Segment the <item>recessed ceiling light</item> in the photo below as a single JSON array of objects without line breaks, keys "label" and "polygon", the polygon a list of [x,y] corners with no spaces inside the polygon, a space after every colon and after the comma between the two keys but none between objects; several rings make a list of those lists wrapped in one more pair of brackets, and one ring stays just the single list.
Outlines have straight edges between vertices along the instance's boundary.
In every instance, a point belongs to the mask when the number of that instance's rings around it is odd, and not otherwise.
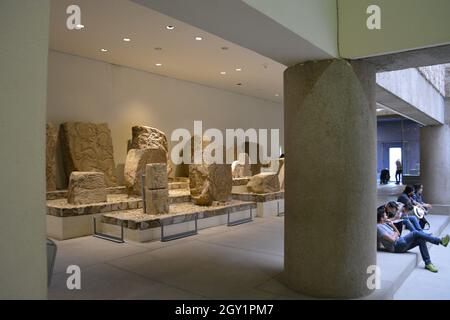
[{"label": "recessed ceiling light", "polygon": [[219,73],[222,75],[226,75],[226,73],[227,72],[223,71]]},{"label": "recessed ceiling light", "polygon": [[171,30],[175,29],[175,26],[171,25],[167,25],[166,28],[167,30]]},{"label": "recessed ceiling light", "polygon": [[160,67],[163,65],[160,63],[156,63],[155,66]]},{"label": "recessed ceiling light", "polygon": [[80,30],[84,28],[85,28],[85,26],[81,24],[77,24],[79,25],[76,25],[75,29]]},{"label": "recessed ceiling light", "polygon": [[384,110],[380,108],[375,110],[378,112],[382,111]]},{"label": "recessed ceiling light", "polygon": [[198,36],[194,38],[196,39],[195,40],[199,41],[203,40],[203,38],[199,36]]},{"label": "recessed ceiling light", "polygon": [[281,96],[279,94],[275,94],[276,98],[277,97]]},{"label": "recessed ceiling light", "polygon": [[129,42],[132,40],[129,38],[123,38],[123,41],[125,42]]},{"label": "recessed ceiling light", "polygon": [[242,68],[236,68],[235,70],[238,72],[242,71]]},{"label": "recessed ceiling light", "polygon": [[108,52],[108,50],[103,48],[99,50],[102,52]]}]

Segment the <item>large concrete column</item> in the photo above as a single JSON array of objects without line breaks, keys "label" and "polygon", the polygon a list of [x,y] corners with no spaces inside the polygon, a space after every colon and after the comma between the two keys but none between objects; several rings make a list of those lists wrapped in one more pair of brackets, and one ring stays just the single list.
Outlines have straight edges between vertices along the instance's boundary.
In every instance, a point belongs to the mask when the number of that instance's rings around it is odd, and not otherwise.
[{"label": "large concrete column", "polygon": [[376,264],[376,125],[375,98],[375,72],[363,62],[350,63],[345,60],[326,60],[301,64],[288,68],[285,73],[285,112],[286,162],[285,199],[286,203],[285,230],[285,281],[288,286],[306,295],[331,298],[348,298],[364,296],[370,293],[367,284],[367,267]]},{"label": "large concrete column", "polygon": [[420,129],[420,170],[421,182],[424,186],[424,197],[428,203],[443,205],[450,205],[450,129],[449,125],[443,125],[439,126],[428,126]]},{"label": "large concrete column", "polygon": [[47,67],[50,7],[49,0],[0,0],[0,7],[0,172],[0,250],[0,299],[45,299],[47,295],[47,281],[45,209],[45,140],[47,77]]}]

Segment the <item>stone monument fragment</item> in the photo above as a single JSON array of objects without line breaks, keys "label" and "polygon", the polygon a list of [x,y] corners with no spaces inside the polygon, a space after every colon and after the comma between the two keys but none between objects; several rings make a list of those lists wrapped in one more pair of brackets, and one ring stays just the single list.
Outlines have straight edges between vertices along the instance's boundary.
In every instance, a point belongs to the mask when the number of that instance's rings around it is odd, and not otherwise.
[{"label": "stone monument fragment", "polygon": [[232,169],[232,174],[233,178],[240,178],[245,177],[252,176],[250,161],[248,154],[244,153],[243,153],[239,155],[239,160],[234,161],[231,167]]},{"label": "stone monument fragment", "polygon": [[46,128],[46,185],[47,191],[52,191],[56,190],[56,149],[58,132],[56,127],[52,123],[47,123]]},{"label": "stone monument fragment", "polygon": [[165,163],[166,159],[166,153],[162,149],[158,148],[152,148],[150,149],[130,149],[127,155],[124,172],[124,181],[128,191],[128,195],[142,195],[142,190],[141,177],[143,173],[145,175],[146,165],[152,163]]},{"label": "stone monument fragment", "polygon": [[173,168],[168,155],[169,147],[167,138],[164,132],[152,127],[146,126],[132,126],[132,139],[130,145],[130,149],[160,149],[166,154],[167,172],[169,176],[173,173]]},{"label": "stone monument fragment", "polygon": [[251,192],[260,194],[276,192],[280,191],[280,187],[279,180],[277,173],[273,172],[265,172],[253,176],[250,180],[247,185],[247,189]]},{"label": "stone monument fragment", "polygon": [[145,168],[146,176],[145,175],[146,188],[145,195],[146,211],[145,213],[154,215],[165,214],[169,213],[169,201],[168,184],[167,167],[166,163],[152,163],[146,165],[146,170]]},{"label": "stone monument fragment", "polygon": [[68,197],[68,203],[75,205],[82,205],[95,203],[106,202],[107,200],[107,194],[105,180],[105,174],[98,172],[78,172],[76,171],[71,173],[69,182]]},{"label": "stone monument fragment", "polygon": [[93,171],[104,173],[105,178],[105,182],[108,187],[112,187],[117,185],[117,180],[115,174],[115,166],[113,154],[113,148],[111,134],[107,124],[98,124],[78,122],[70,122],[61,124],[61,143],[65,170],[68,177],[74,171],[88,172]]},{"label": "stone monument fragment", "polygon": [[225,164],[191,164],[189,167],[190,189],[192,202],[198,205],[210,206],[214,201],[225,202],[231,199],[232,182],[231,165]]}]

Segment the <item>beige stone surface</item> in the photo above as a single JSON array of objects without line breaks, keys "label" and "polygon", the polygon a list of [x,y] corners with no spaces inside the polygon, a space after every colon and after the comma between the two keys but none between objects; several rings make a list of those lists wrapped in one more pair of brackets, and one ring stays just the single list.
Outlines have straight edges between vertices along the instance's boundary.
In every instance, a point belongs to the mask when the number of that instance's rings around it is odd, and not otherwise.
[{"label": "beige stone surface", "polygon": [[111,134],[107,124],[98,124],[78,122],[69,122],[61,124],[61,144],[62,148],[64,165],[67,177],[74,171],[79,171],[86,172],[95,171],[104,173],[105,177],[105,182],[108,187],[117,186],[117,179],[115,175],[115,166],[113,154],[113,148]]},{"label": "beige stone surface", "polygon": [[105,202],[107,201],[107,196],[105,180],[105,174],[98,172],[72,172],[69,182],[68,199],[68,203],[71,204],[78,205]]},{"label": "beige stone surface", "polygon": [[132,126],[132,139],[130,145],[130,149],[159,149],[163,150],[166,156],[167,170],[168,177],[174,175],[173,165],[169,158],[169,146],[167,138],[164,132],[160,131],[159,129],[146,126]]},{"label": "beige stone surface", "polygon": [[162,149],[158,148],[153,148],[149,149],[133,149],[129,150],[126,160],[125,164],[124,175],[124,181],[128,191],[128,194],[141,195],[142,193],[141,175],[145,172],[146,165],[150,163],[164,163],[166,160],[166,154]]},{"label": "beige stone surface", "polygon": [[252,176],[250,161],[248,154],[244,153],[239,156],[238,160],[234,161],[232,165],[232,177],[235,178],[241,178],[245,177]]},{"label": "beige stone surface", "polygon": [[168,189],[162,189],[150,190],[146,189],[146,214],[156,215],[169,213],[169,194]]},{"label": "beige stone surface", "polygon": [[167,165],[164,163],[152,163],[146,165],[146,188],[151,190],[156,189],[167,189],[168,187]]},{"label": "beige stone surface", "polygon": [[46,128],[46,183],[47,191],[56,191],[56,150],[58,131],[56,127],[52,123],[47,123]]},{"label": "beige stone surface", "polygon": [[256,175],[252,177],[247,185],[247,189],[251,192],[256,193],[265,193],[276,192],[280,191],[280,186],[278,176],[275,172],[265,172]]},{"label": "beige stone surface", "polygon": [[232,184],[231,165],[225,164],[203,164],[199,165],[189,165],[190,188],[191,196],[193,202],[198,205],[211,205],[214,201],[225,202],[230,200],[231,196]]},{"label": "beige stone surface", "polygon": [[281,191],[285,189],[285,165],[284,160],[281,164],[280,168],[278,172],[278,178]]},{"label": "beige stone surface", "polygon": [[167,139],[165,133],[155,128],[150,127],[146,126],[132,126],[132,134],[131,149],[137,149],[158,148],[163,149],[167,154],[168,150],[168,144]]}]

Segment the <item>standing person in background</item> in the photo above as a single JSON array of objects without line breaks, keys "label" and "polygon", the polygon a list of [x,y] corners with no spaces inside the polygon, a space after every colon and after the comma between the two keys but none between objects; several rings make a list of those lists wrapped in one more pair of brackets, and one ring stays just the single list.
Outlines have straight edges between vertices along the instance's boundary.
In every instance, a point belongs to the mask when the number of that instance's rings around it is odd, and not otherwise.
[{"label": "standing person in background", "polygon": [[403,168],[402,163],[400,159],[397,159],[396,163],[396,167],[397,167],[395,176],[396,180],[396,184],[399,185],[402,180]]}]

